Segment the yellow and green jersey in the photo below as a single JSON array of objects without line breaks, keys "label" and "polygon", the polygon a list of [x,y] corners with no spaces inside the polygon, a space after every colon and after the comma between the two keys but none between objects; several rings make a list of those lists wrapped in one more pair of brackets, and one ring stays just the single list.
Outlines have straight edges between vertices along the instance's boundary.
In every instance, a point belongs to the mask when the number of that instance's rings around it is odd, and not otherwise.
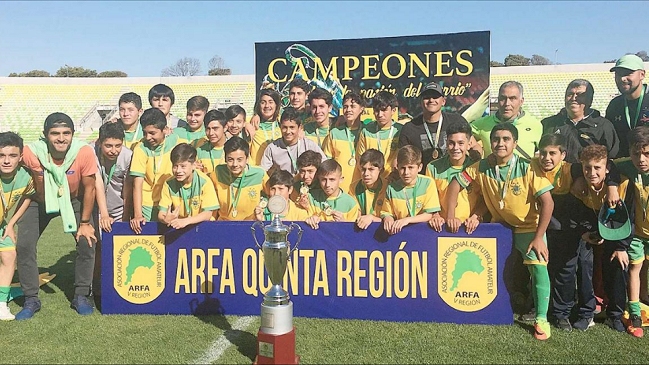
[{"label": "yellow and green jersey", "polygon": [[[622,182],[626,179],[629,186],[632,184],[634,187],[634,194],[635,226],[635,235],[649,240],[649,222],[647,217],[649,214],[649,174],[640,173],[634,165],[629,157],[625,157],[614,160],[616,166],[623,177]],[[620,199],[622,199],[622,184],[620,184]],[[626,208],[630,210],[631,206]]]},{"label": "yellow and green jersey", "polygon": [[[474,163],[467,157],[462,165],[458,166],[452,165],[448,155],[445,156],[428,164],[426,171],[426,175],[434,179],[438,192],[441,205],[441,210],[440,215],[447,220],[448,209],[446,191],[451,181],[467,167]],[[471,213],[476,206],[479,199],[479,192],[473,189],[471,185],[466,189],[462,189],[457,198],[457,203],[455,211],[455,215],[459,220],[464,221],[471,216]]]},{"label": "yellow and green jersey", "polygon": [[539,218],[539,210],[535,200],[542,194],[551,190],[553,186],[540,170],[533,168],[529,160],[519,158],[514,155],[506,165],[496,167],[490,165],[487,159],[483,159],[466,168],[463,172],[455,177],[464,189],[473,182],[473,190],[479,190],[492,217],[492,222],[506,223],[514,228],[514,233],[526,233],[535,232],[538,226]]},{"label": "yellow and green jersey", "polygon": [[143,135],[142,128],[138,120],[137,125],[137,129],[134,131],[124,131],[125,136],[124,140],[123,145],[132,150],[133,150],[133,146],[139,142],[143,137]]},{"label": "yellow and green jersey", "polygon": [[215,187],[219,205],[218,214],[218,220],[238,221],[249,220],[255,220],[254,210],[261,200],[267,178],[265,171],[261,168],[256,166],[249,166],[241,176],[237,177],[233,176],[225,164],[217,165],[215,171],[209,175]]},{"label": "yellow and green jersey", "polygon": [[219,209],[219,205],[214,185],[208,176],[197,170],[193,170],[191,183],[186,186],[179,182],[173,177],[169,178],[166,182],[162,192],[159,204],[159,210],[163,212],[167,212],[170,206],[179,208],[178,218],[186,218],[191,216],[195,216],[205,211],[215,211]]},{"label": "yellow and green jersey", "polygon": [[351,196],[340,189],[337,196],[328,198],[322,190],[317,189],[310,191],[309,196],[310,205],[309,214],[311,216],[318,216],[323,221],[329,221],[333,222],[334,218],[332,212],[337,211],[342,213],[344,222],[355,222],[360,215],[360,210],[358,205],[355,200]]},{"label": "yellow and green jersey", "polygon": [[359,206],[361,215],[374,215],[380,218],[381,208],[385,199],[385,193],[388,185],[383,178],[379,178],[377,186],[373,189],[368,189],[361,180],[356,181],[351,184],[350,195],[355,198]]},{"label": "yellow and green jersey", "polygon": [[[287,215],[280,215],[281,220],[288,221],[305,221],[309,216],[307,211],[298,207],[294,202],[289,200],[288,205],[289,205]],[[267,207],[263,210],[264,221],[270,221],[273,219],[273,215],[270,212]]]},{"label": "yellow and green jersey", "polygon": [[260,166],[264,151],[269,144],[276,139],[281,138],[281,130],[277,121],[264,121],[259,124],[259,128],[255,133],[250,145],[250,157],[249,161],[251,165]]},{"label": "yellow and green jersey", "polygon": [[542,173],[551,183],[552,181],[553,188],[551,192],[552,195],[564,195],[570,193],[570,189],[572,185],[573,181],[571,173],[572,164],[563,160],[550,171],[544,171],[541,166],[539,159],[535,157],[532,160],[533,169],[543,172]]},{"label": "yellow and green jersey", "polygon": [[148,148],[145,142],[137,143],[134,147],[130,171],[130,175],[136,177],[142,177],[144,180],[142,190],[142,205],[146,207],[152,207],[157,206],[161,196],[161,192],[165,182],[172,176],[172,164],[170,158],[171,150],[178,144],[188,142],[180,138],[175,134],[171,134],[165,138],[162,144],[153,149]]},{"label": "yellow and green jersey", "polygon": [[398,149],[399,134],[403,125],[399,123],[391,123],[391,126],[387,126],[381,129],[376,121],[374,121],[365,126],[360,132],[358,144],[356,152],[357,156],[360,156],[369,149],[376,149],[383,153],[385,160],[385,169],[383,175],[385,178],[392,170],[392,163],[396,157],[396,153]]},{"label": "yellow and green jersey", "polygon": [[197,150],[197,160],[201,162],[204,168],[203,172],[209,174],[213,172],[216,166],[220,165],[225,163],[225,154],[223,148],[223,146],[219,147],[214,147],[207,139],[201,139],[194,142],[194,146]]},{"label": "yellow and green jersey", "polygon": [[203,139],[206,137],[205,131],[202,125],[197,131],[192,131],[188,125],[184,127],[177,127],[173,129],[173,133],[178,135],[179,137],[190,142],[187,143],[193,144],[195,141]]},{"label": "yellow and green jersey", "polygon": [[[301,194],[300,189],[305,185],[302,181],[298,180],[294,182],[293,186],[293,190],[291,194],[290,195],[290,199],[293,201],[297,201],[299,198]],[[318,181],[314,179],[311,185],[311,186],[308,187],[307,194],[312,190],[319,190],[320,186]],[[297,174],[295,178],[298,178]]]},{"label": "yellow and green jersey", "polygon": [[[491,131],[496,124],[501,123],[511,123],[518,129],[518,137],[517,144],[530,158],[534,156],[535,152],[538,148],[538,144],[543,132],[543,126],[538,119],[521,111],[522,114],[510,122],[501,122],[495,114],[483,117],[470,123],[476,141],[482,141],[483,148],[484,152],[483,156],[486,157],[492,153],[490,138]],[[518,155],[522,155],[517,148],[513,151]]]},{"label": "yellow and green jersey", "polygon": [[410,186],[405,186],[402,180],[400,179],[389,184],[386,190],[385,198],[381,210],[380,217],[392,216],[396,220],[405,218],[409,216],[413,217],[420,214],[427,213],[433,213],[441,211],[438,193],[434,180],[428,176],[418,175],[414,185]]},{"label": "yellow and green jersey", "polygon": [[361,129],[361,125],[354,129],[348,128],[346,124],[331,129],[329,133],[324,139],[322,147],[323,151],[328,158],[338,161],[342,168],[342,176],[345,178],[341,181],[340,186],[344,191],[348,191],[352,182],[360,179],[360,171],[356,166],[360,157],[356,155],[356,149],[359,136]]},{"label": "yellow and green jersey", "polygon": [[23,166],[19,166],[13,178],[7,179],[1,178],[2,190],[1,198],[2,202],[2,210],[0,210],[0,227],[4,227],[13,216],[18,206],[18,204],[24,196],[29,197],[35,194],[34,182],[33,181],[32,176],[28,169]]},{"label": "yellow and green jersey", "polygon": [[318,124],[314,121],[311,122],[308,122],[303,125],[304,130],[304,134],[306,138],[311,140],[316,143],[317,143],[320,148],[324,149],[323,145],[326,137],[330,134],[330,126],[318,127]]}]

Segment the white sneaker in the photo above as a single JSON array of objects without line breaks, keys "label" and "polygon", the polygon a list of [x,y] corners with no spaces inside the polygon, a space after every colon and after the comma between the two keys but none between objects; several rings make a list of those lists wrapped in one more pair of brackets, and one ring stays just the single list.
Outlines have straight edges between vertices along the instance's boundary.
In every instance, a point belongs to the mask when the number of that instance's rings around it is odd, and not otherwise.
[{"label": "white sneaker", "polygon": [[11,314],[10,310],[7,305],[7,303],[0,303],[0,320],[7,321],[12,320],[16,317],[12,314]]}]

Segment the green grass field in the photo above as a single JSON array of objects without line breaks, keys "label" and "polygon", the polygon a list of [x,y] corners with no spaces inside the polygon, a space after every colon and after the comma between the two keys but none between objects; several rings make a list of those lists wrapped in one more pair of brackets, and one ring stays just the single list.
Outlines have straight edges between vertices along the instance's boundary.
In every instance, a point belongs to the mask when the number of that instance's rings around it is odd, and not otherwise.
[{"label": "green grass field", "polygon": [[[259,317],[211,316],[198,317],[190,316],[103,315],[97,312],[87,317],[78,316],[70,307],[73,284],[74,239],[62,233],[60,219],[54,219],[39,242],[39,270],[57,274],[55,279],[41,288],[42,310],[30,321],[0,322],[0,331],[5,349],[2,363],[195,363],[200,362],[250,364],[256,353],[256,335],[259,324]],[[297,333],[297,351],[303,363],[577,363],[647,363],[649,359],[649,336],[639,339],[612,330],[600,323],[588,331],[567,333],[556,330],[547,342],[533,340],[529,323],[517,322],[511,326],[465,325],[425,323],[397,323],[368,321],[295,318]],[[14,314],[20,310],[20,305],[12,302],[10,306]]]}]

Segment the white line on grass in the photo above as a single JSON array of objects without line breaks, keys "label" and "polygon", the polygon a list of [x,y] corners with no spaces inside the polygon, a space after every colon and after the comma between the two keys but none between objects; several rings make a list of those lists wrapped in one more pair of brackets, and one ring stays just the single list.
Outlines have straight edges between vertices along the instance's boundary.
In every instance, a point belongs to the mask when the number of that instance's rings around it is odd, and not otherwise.
[{"label": "white line on grass", "polygon": [[[191,364],[210,364],[220,358],[227,348],[228,348],[233,344],[226,338],[225,333],[217,338],[210,346],[206,352],[199,358],[189,363]],[[254,316],[246,316],[240,318],[236,320],[232,326],[232,330],[242,331],[252,324],[256,317]]]}]

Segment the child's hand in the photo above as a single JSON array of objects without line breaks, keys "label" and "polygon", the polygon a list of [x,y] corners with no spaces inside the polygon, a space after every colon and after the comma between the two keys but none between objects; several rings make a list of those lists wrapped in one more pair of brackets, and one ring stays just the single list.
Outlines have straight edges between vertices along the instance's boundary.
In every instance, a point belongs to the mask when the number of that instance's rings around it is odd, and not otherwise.
[{"label": "child's hand", "polygon": [[602,244],[604,240],[596,233],[598,232],[585,232],[582,236],[582,240],[592,245],[600,245]]},{"label": "child's hand", "polygon": [[296,202],[297,206],[303,209],[308,210],[310,206],[309,200],[307,194],[301,194],[297,201]]},{"label": "child's hand", "polygon": [[406,217],[395,221],[392,225],[390,234],[395,234],[401,232],[402,229],[410,223],[410,217]]},{"label": "child's hand", "polygon": [[546,243],[542,239],[534,238],[530,243],[527,250],[526,254],[533,250],[535,253],[539,261],[543,261],[547,263],[549,258],[549,255]]},{"label": "child's hand", "polygon": [[334,210],[332,213],[332,215],[334,219],[334,221],[338,222],[342,222],[344,218],[342,212],[336,211]]},{"label": "child's hand", "polygon": [[618,205],[620,205],[620,198],[618,190],[616,186],[607,186],[607,200],[609,204],[609,207],[614,208]]},{"label": "child's hand", "polygon": [[256,206],[254,211],[255,217],[257,221],[263,221],[263,210],[260,206]]},{"label": "child's hand", "polygon": [[448,216],[446,221],[447,229],[447,230],[452,233],[457,233],[462,223],[458,218],[454,217],[450,218]]},{"label": "child's hand", "polygon": [[99,221],[99,225],[103,231],[110,232],[112,231],[112,225],[114,221],[114,219],[112,217],[108,216],[104,217],[102,216]]},{"label": "child's hand", "polygon": [[196,160],[195,163],[195,168],[203,172],[206,172],[205,166],[203,164],[200,160]]},{"label": "child's hand", "polygon": [[480,223],[480,220],[475,214],[471,216],[465,221],[465,227],[467,234],[471,234],[476,230]]},{"label": "child's hand", "polygon": [[146,223],[146,219],[142,216],[138,216],[140,217],[135,217],[130,220],[130,225],[132,230],[137,234],[141,234],[142,231],[141,226],[145,225]]},{"label": "child's hand", "polygon": [[428,222],[431,227],[437,232],[441,232],[443,226],[445,222],[444,218],[437,212],[435,213],[434,213],[432,218]]},{"label": "child's hand", "polygon": [[391,216],[385,216],[387,217],[383,218],[383,227],[385,231],[389,234],[391,234],[392,226],[394,222],[394,218]]},{"label": "child's hand", "polygon": [[260,121],[260,117],[256,114],[251,118],[250,122],[250,126],[251,124],[255,130],[258,129],[259,129]]},{"label": "child's hand", "polygon": [[359,228],[364,230],[368,228],[373,221],[373,216],[371,215],[362,215],[364,216],[360,216],[356,221],[356,223]]},{"label": "child's hand", "polygon": [[320,220],[319,216],[314,215],[306,219],[305,222],[308,225],[312,228],[314,229],[318,229]]},{"label": "child's hand", "polygon": [[187,226],[188,225],[188,221],[187,218],[182,218],[184,219],[175,219],[169,223],[169,227],[170,226],[175,229],[181,229]]},{"label": "child's hand", "polygon": [[629,260],[628,253],[624,250],[622,251],[614,251],[612,255],[611,256],[610,261],[612,261],[615,259],[617,259],[621,266],[624,271],[625,271],[629,264]]}]

